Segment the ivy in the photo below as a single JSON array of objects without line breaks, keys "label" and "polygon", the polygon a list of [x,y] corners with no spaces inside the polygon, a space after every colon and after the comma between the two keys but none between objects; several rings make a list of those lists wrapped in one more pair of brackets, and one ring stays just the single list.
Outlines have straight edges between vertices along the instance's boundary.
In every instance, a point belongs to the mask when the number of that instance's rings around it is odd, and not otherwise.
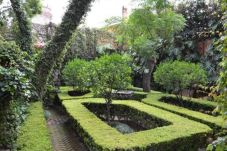
[{"label": "ivy", "polygon": [[26,51],[29,53],[32,53],[32,40],[31,29],[30,22],[29,22],[27,17],[25,13],[22,8],[19,0],[10,0],[13,8],[13,10],[15,13],[17,20],[20,32],[19,45],[21,49],[21,50]]},{"label": "ivy", "polygon": [[31,62],[26,61],[27,53],[20,50],[20,48],[13,42],[9,42],[5,41],[0,37],[0,149],[15,149],[15,141],[17,137],[18,128],[25,118],[25,114],[26,110],[28,104],[27,103],[31,95],[31,83],[29,77],[27,73],[32,72],[31,67]]},{"label": "ivy", "polygon": [[39,94],[40,99],[44,96],[46,83],[54,66],[61,56],[64,51],[64,48],[67,43],[75,30],[79,24],[84,14],[88,11],[90,7],[89,7],[92,0],[72,0],[67,11],[64,16],[61,25],[57,28],[54,36],[43,52],[36,65],[35,70],[33,82],[36,88],[36,90]]}]

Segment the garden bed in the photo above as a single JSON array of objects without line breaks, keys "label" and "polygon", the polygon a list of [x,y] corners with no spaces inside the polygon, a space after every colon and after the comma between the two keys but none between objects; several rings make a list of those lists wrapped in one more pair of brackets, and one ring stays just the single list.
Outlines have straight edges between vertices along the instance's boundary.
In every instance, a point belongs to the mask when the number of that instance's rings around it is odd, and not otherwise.
[{"label": "garden bed", "polygon": [[141,131],[152,129],[158,127],[166,126],[171,124],[170,122],[157,118],[158,117],[153,117],[145,112],[140,111],[125,105],[112,104],[110,108],[110,114],[111,120],[109,124],[106,120],[106,105],[104,104],[90,103],[84,103],[83,105],[103,121],[110,125],[111,127],[115,128],[120,132],[124,134],[126,134]]},{"label": "garden bed", "polygon": [[147,94],[148,93],[143,92],[139,92],[128,90],[121,90],[123,91],[119,91],[113,92],[113,98],[117,100],[135,100],[140,101],[145,98],[146,98]]},{"label": "garden bed", "polygon": [[[88,148],[93,151],[102,151],[104,150],[115,151],[119,150],[124,151],[143,150],[166,151],[172,151],[173,149],[177,151],[187,150],[189,149],[193,151],[206,144],[206,138],[208,134],[212,131],[209,127],[200,123],[184,118],[180,116],[139,102],[126,100],[124,101],[113,101],[113,105],[127,106],[128,108],[136,110],[139,113],[144,113],[161,120],[167,121],[169,125],[162,126],[147,130],[140,131],[128,134],[123,134],[114,128],[113,128],[103,121],[83,105],[84,104],[92,103],[101,104],[104,106],[104,99],[96,98],[82,98],[75,101],[73,99],[67,100],[62,100],[63,106],[67,112],[73,120],[73,124],[75,129],[78,133]],[[68,98],[64,96],[63,98]]]},{"label": "garden bed", "polygon": [[184,100],[180,100],[175,97],[169,96],[164,96],[159,99],[159,101],[166,103],[171,104],[182,107],[192,110],[200,112],[206,114],[214,116],[216,116],[219,114],[212,114],[212,112],[215,108],[215,106],[208,104],[202,103],[202,100],[201,102],[197,102],[183,99]]},{"label": "garden bed", "polygon": [[[149,105],[172,112],[173,113],[175,113],[184,117],[206,124],[215,129],[220,130],[222,126],[223,120],[221,116],[214,117],[214,116],[209,115],[199,112],[187,109],[188,108],[181,107],[174,105],[166,103],[159,101],[160,98],[166,96],[171,96],[171,95],[156,91],[152,91],[148,94],[147,98],[143,99],[142,102]],[[203,102],[199,101],[191,100],[193,101],[204,104],[208,104],[214,106],[215,106],[214,102],[204,101]]]},{"label": "garden bed", "polygon": [[68,95],[71,96],[82,96],[86,94],[90,93],[90,90],[83,90],[85,91],[79,90],[70,90],[69,92],[68,90]]}]

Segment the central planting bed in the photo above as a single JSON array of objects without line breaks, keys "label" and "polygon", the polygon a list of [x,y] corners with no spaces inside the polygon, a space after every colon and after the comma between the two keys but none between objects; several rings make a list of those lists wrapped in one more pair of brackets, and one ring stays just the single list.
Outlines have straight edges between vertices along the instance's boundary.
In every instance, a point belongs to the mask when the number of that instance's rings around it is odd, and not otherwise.
[{"label": "central planting bed", "polygon": [[115,128],[120,132],[124,134],[140,131],[152,129],[158,127],[166,126],[172,124],[169,122],[150,115],[149,114],[130,107],[126,105],[118,104],[112,104],[110,110],[111,121],[108,123],[106,120],[106,106],[105,104],[97,103],[84,103],[83,105],[87,108],[97,116],[103,121]]},{"label": "central planting bed", "polygon": [[[126,110],[132,113],[127,113],[127,117],[133,121],[138,120],[138,122],[136,123],[145,128],[139,131],[127,134],[123,134],[116,129],[112,127],[102,120],[102,118],[104,111],[100,111],[104,106],[104,100],[99,98],[90,98],[82,99],[78,98],[78,99],[63,100],[62,103],[68,113],[74,120],[74,126],[78,133],[81,137],[88,148],[92,151],[133,151],[135,150],[140,151],[144,150],[169,151],[175,150],[176,151],[181,151],[188,150],[194,151],[206,144],[206,140],[205,139],[212,130],[208,126],[182,117],[173,113],[135,101],[113,101],[113,105],[112,109],[114,113],[115,118],[122,119],[126,120],[126,115],[123,115],[124,111],[122,110]],[[97,107],[101,108],[96,111]],[[143,116],[143,119],[140,117]],[[148,126],[151,124],[151,127]]]}]

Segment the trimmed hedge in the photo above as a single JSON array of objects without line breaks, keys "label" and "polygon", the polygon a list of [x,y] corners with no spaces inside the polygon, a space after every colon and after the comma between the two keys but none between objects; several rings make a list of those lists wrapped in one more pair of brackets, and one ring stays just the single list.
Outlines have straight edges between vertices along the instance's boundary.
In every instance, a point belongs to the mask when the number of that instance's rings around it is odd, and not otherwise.
[{"label": "trimmed hedge", "polygon": [[41,102],[35,102],[34,104],[33,102],[29,108],[29,114],[25,122],[23,123],[21,128],[19,134],[17,141],[18,150],[25,151],[51,151],[53,150],[52,147],[50,135],[48,131],[47,127]]},{"label": "trimmed hedge", "polygon": [[[68,93],[69,90],[70,92],[73,88],[70,86],[63,86],[65,87],[61,87],[60,90],[61,93],[58,94],[59,99],[62,100],[66,100],[75,99],[87,97],[93,97],[93,93],[92,92],[85,95],[82,96],[84,97],[78,96],[70,96]],[[133,95],[131,97],[127,98],[124,97],[124,100],[136,100],[140,101],[145,98],[146,98],[147,94],[147,93],[140,91],[134,91]],[[140,90],[140,88],[129,88],[130,90],[132,89],[136,90]],[[116,97],[113,99],[118,99],[120,100],[121,98]]]},{"label": "trimmed hedge", "polygon": [[[170,95],[156,91],[151,91],[146,98],[142,100],[143,103],[166,110],[188,118],[194,120],[208,125],[213,128],[221,128],[223,120],[221,116],[214,117],[214,116],[209,115],[195,111],[182,107],[177,106],[159,101],[160,98],[164,96],[172,96]],[[206,100],[202,101],[192,100],[192,101],[201,105],[213,105],[213,107],[215,103],[214,102],[204,101]]]},{"label": "trimmed hedge", "polygon": [[142,101],[142,99],[146,98],[147,94],[148,93],[140,92],[134,92],[133,90],[132,94],[123,94],[113,93],[113,99],[122,100],[133,100]]},{"label": "trimmed hedge", "polygon": [[58,95],[59,99],[62,100],[66,100],[75,99],[87,97],[93,97],[93,93],[89,93],[85,95],[81,96],[83,97],[79,96],[70,96],[68,93],[68,91],[70,91],[74,89],[70,86],[63,86],[65,87],[60,87],[60,93]]},{"label": "trimmed hedge", "polygon": [[219,115],[217,113],[213,115],[212,112],[212,111],[217,107],[209,104],[196,102],[197,101],[184,100],[186,99],[180,100],[175,97],[171,96],[164,96],[159,99],[159,101],[166,103],[171,104],[182,107],[195,111],[197,111],[207,114],[215,116]]},{"label": "trimmed hedge", "polygon": [[[110,111],[111,121],[113,120],[122,121],[126,121],[130,122],[130,121],[140,126],[140,128],[138,129],[136,129],[136,131],[147,130],[152,129],[158,127],[167,126],[171,124],[171,123],[165,120],[152,116],[151,116],[145,112],[132,108],[126,105],[112,104],[110,106]],[[96,103],[84,103],[82,104],[98,117],[102,120],[106,119],[106,104]],[[106,122],[108,125],[107,121]]]},{"label": "trimmed hedge", "polygon": [[148,114],[153,117],[155,117],[167,121],[171,123],[171,125],[148,130],[123,135],[115,129],[111,127],[100,119],[86,108],[82,103],[105,103],[104,99],[96,98],[85,98],[87,99],[67,100],[63,99],[62,103],[64,107],[68,113],[74,120],[74,126],[80,136],[88,148],[93,151],[121,151],[146,150],[150,149],[156,151],[172,151],[173,149],[177,151],[189,150],[193,151],[198,149],[198,147],[205,144],[205,138],[212,130],[207,126],[197,122],[187,119],[164,110],[159,109],[136,101],[113,101],[113,104],[123,105]]}]

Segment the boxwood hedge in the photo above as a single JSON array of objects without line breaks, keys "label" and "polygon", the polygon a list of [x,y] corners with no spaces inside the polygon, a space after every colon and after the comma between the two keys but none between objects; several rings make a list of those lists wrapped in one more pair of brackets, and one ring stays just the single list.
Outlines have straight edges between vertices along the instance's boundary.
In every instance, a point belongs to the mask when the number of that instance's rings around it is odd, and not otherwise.
[{"label": "boxwood hedge", "polygon": [[153,117],[161,119],[171,123],[170,125],[156,128],[144,131],[137,132],[124,135],[104,122],[86,108],[82,103],[105,103],[104,99],[96,98],[88,98],[84,99],[76,98],[78,99],[65,100],[63,99],[62,103],[64,107],[68,113],[73,119],[74,127],[83,140],[86,145],[90,150],[95,151],[121,151],[148,150],[148,149],[156,151],[170,151],[174,150],[178,151],[189,150],[193,151],[198,149],[198,147],[205,144],[205,139],[206,135],[212,131],[208,126],[188,119],[164,110],[141,103],[140,102],[127,100],[123,101],[113,101],[113,104],[123,105],[148,114]]},{"label": "boxwood hedge", "polygon": [[51,139],[49,134],[44,116],[44,113],[42,107],[42,103],[40,102],[35,102],[34,104],[33,102],[29,108],[29,114],[26,120],[22,125],[20,129],[19,135],[17,141],[18,150],[25,151],[50,151],[54,150],[52,148]]},{"label": "boxwood hedge", "polygon": [[[208,125],[213,128],[221,128],[223,121],[222,117],[220,116],[215,117],[211,115],[209,115],[199,112],[195,111],[182,107],[177,106],[163,102],[159,101],[160,98],[164,96],[168,96],[168,94],[163,93],[156,91],[151,91],[147,96],[147,98],[143,99],[142,102],[152,106],[172,112],[177,114],[188,118],[194,120]],[[203,106],[201,105],[207,106],[211,106],[215,107],[216,102],[211,102],[203,100],[204,101],[192,100],[194,104],[198,104],[198,106]]]}]

